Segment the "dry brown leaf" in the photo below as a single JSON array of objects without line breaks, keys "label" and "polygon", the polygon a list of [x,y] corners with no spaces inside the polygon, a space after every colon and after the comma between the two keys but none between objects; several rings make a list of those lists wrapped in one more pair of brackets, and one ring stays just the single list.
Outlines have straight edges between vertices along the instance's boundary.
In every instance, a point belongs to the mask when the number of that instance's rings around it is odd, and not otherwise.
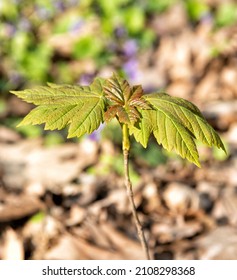
[{"label": "dry brown leaf", "polygon": [[194,236],[199,233],[203,230],[203,226],[197,221],[192,221],[184,223],[180,225],[179,223],[175,224],[170,221],[170,223],[160,223],[162,224],[157,223],[153,225],[151,231],[152,233],[158,241],[160,243],[167,243],[174,242],[178,240],[181,240],[185,238],[189,238]]},{"label": "dry brown leaf", "polygon": [[114,247],[118,249],[119,253],[121,251],[124,256],[125,259],[145,259],[145,257],[143,253],[142,248],[139,241],[135,241],[129,238],[124,234],[116,229],[111,225],[108,223],[104,223],[100,225],[100,226],[104,233],[107,237],[113,244]]},{"label": "dry brown leaf", "polygon": [[[203,112],[205,116],[207,119],[215,121],[215,122],[220,129],[225,130],[230,129],[230,125],[235,125],[237,121],[237,104],[236,100],[231,100],[233,101],[224,101],[220,102],[220,101],[211,102],[207,105],[203,106]],[[227,132],[227,136],[228,138],[228,134]]]},{"label": "dry brown leaf", "polygon": [[174,213],[179,213],[184,214],[188,212],[190,210],[193,212],[198,211],[199,207],[199,197],[197,192],[189,186],[181,183],[175,182],[174,182],[167,185],[163,193],[163,198],[170,211]]},{"label": "dry brown leaf", "polygon": [[229,224],[235,226],[237,225],[237,196],[235,188],[229,187],[225,187],[225,188],[221,190],[220,195],[216,202],[213,210],[213,214],[216,219],[221,219],[226,218],[224,219],[228,220]]},{"label": "dry brown leaf", "polygon": [[146,205],[144,206],[144,210],[148,213],[150,213],[158,211],[161,206],[161,197],[160,197],[158,192],[158,188],[157,184],[153,182],[148,182],[150,183],[145,184],[144,188],[142,191],[143,198],[147,201]]},{"label": "dry brown leaf", "polygon": [[200,102],[200,101],[205,104],[205,103],[207,100],[207,98],[212,101],[214,100],[218,100],[219,97],[218,88],[217,89],[218,84],[219,76],[217,72],[215,71],[209,71],[202,79],[196,87],[195,86],[194,99],[195,103]]},{"label": "dry brown leaf", "polygon": [[21,195],[13,195],[9,194],[4,196],[4,201],[2,196],[2,202],[0,206],[0,222],[8,222],[10,221],[19,219],[32,215],[41,210],[44,209],[44,204],[38,199],[32,196],[32,197],[23,194]]},{"label": "dry brown leaf", "polygon": [[65,224],[68,226],[74,226],[81,223],[85,220],[87,212],[86,209],[77,205],[72,205],[71,209],[70,210],[69,218],[66,220]]},{"label": "dry brown leaf", "polygon": [[33,182],[37,181],[48,187],[54,188],[59,185],[65,184],[73,179],[78,177],[80,171],[97,161],[97,156],[98,144],[88,139],[78,144],[69,143],[51,148],[42,147],[42,140],[24,140],[14,145],[4,144],[0,145],[0,166],[2,166],[4,173],[3,179],[6,185],[22,188],[25,183]]},{"label": "dry brown leaf", "polygon": [[58,238],[57,243],[57,244],[48,250],[45,254],[43,258],[47,260],[72,260],[87,259],[87,254],[83,251],[85,250],[80,250],[80,248],[78,248],[77,243],[73,237],[68,234],[64,234]]},{"label": "dry brown leaf", "polygon": [[24,250],[23,241],[21,237],[11,228],[7,228],[4,233],[3,238],[2,255],[2,259],[5,260],[24,260]]},{"label": "dry brown leaf", "polygon": [[205,235],[197,239],[195,243],[198,249],[198,251],[199,259],[206,260],[212,259],[217,260],[236,260],[237,258],[237,232],[236,228],[233,228],[229,226],[224,226],[226,227],[220,227],[213,230]]},{"label": "dry brown leaf", "polygon": [[57,220],[53,217],[48,215],[46,216],[42,216],[41,220],[36,221],[34,220],[30,220],[24,225],[22,233],[25,240],[29,243],[33,245],[32,253],[30,257],[30,259],[44,259],[44,256],[48,250],[48,248],[50,248],[52,243],[55,243],[58,239],[61,233],[64,232],[64,226]]},{"label": "dry brown leaf", "polygon": [[229,129],[229,130],[225,136],[225,138],[228,142],[229,143],[232,145],[234,145],[235,149],[237,146],[237,122],[236,124],[232,124]]},{"label": "dry brown leaf", "polygon": [[20,135],[13,130],[8,128],[4,126],[0,126],[0,142],[9,143],[13,143],[20,140],[21,139]]},{"label": "dry brown leaf", "polygon": [[158,36],[160,36],[174,33],[179,32],[180,28],[181,30],[186,27],[187,21],[187,15],[184,9],[184,6],[180,3],[175,4],[177,5],[172,5],[170,9],[164,13],[155,16],[151,23],[152,28],[154,29]]},{"label": "dry brown leaf", "polygon": [[189,99],[190,93],[192,91],[193,87],[193,85],[190,80],[188,80],[182,79],[184,80],[179,80],[175,81],[169,86],[167,88],[167,92],[172,95],[186,99]]},{"label": "dry brown leaf", "polygon": [[76,236],[76,238],[81,241],[77,244],[81,248],[85,248],[87,247],[91,249],[91,251],[86,251],[89,259],[105,259],[110,256],[113,259],[143,259],[143,252],[139,241],[135,241],[131,239],[125,234],[115,228],[107,222],[103,221],[103,222],[98,223],[91,219],[87,219],[83,226],[80,230],[73,231]]},{"label": "dry brown leaf", "polygon": [[111,191],[110,192],[105,198],[94,202],[88,209],[89,213],[96,215],[96,214],[101,212],[103,208],[109,207],[109,206],[113,205],[115,206],[118,213],[130,213],[130,210],[127,195],[125,189],[115,189]]},{"label": "dry brown leaf", "polygon": [[46,254],[44,258],[47,259],[66,259],[70,260],[77,259],[84,260],[82,259],[88,260],[92,259],[93,260],[115,260],[124,259],[123,255],[120,254],[120,252],[116,252],[111,248],[104,248],[94,245],[79,237],[75,237],[69,234],[63,234],[58,240],[57,244],[49,250]]}]

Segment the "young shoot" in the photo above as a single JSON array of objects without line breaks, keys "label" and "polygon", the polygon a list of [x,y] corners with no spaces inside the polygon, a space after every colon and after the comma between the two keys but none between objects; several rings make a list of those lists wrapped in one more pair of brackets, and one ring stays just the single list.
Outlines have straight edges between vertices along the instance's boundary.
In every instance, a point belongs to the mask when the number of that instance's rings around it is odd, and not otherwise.
[{"label": "young shoot", "polygon": [[145,95],[141,85],[130,86],[126,80],[115,74],[107,79],[100,78],[96,78],[90,86],[70,85],[58,85],[49,83],[47,86],[39,86],[35,88],[21,91],[10,91],[14,94],[21,98],[25,101],[37,105],[22,121],[18,126],[31,124],[35,125],[45,123],[45,129],[50,130],[61,129],[68,125],[68,138],[75,137],[80,137],[85,134],[89,134],[98,129],[101,123],[108,123],[111,119],[116,118],[121,126],[122,130],[123,138],[122,146],[124,159],[124,164],[125,184],[129,199],[139,238],[144,251],[144,257],[150,259],[149,249],[144,235],[144,231],[138,217],[133,197],[132,185],[130,180],[128,164],[130,145],[129,136],[133,135],[136,141],[140,143],[143,147],[147,147],[148,141],[151,134],[153,134],[157,142],[169,151],[174,150],[182,157],[200,167],[199,157],[195,141],[196,139],[210,147],[215,146],[226,152],[222,141],[217,133],[209,124],[195,105],[184,99],[171,96],[163,92],[157,92]]}]

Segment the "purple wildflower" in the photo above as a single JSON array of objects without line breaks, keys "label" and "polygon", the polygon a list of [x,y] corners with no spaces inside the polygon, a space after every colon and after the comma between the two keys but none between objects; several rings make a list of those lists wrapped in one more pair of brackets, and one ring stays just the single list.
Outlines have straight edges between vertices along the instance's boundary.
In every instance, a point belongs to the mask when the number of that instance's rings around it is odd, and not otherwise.
[{"label": "purple wildflower", "polygon": [[135,55],[136,55],[138,48],[137,44],[135,40],[129,40],[125,42],[123,46],[123,51],[126,57],[131,57]]},{"label": "purple wildflower", "polygon": [[89,85],[92,81],[94,77],[94,76],[95,75],[86,73],[81,75],[78,83],[85,86]]},{"label": "purple wildflower", "polygon": [[121,38],[126,36],[127,34],[127,32],[125,28],[121,26],[117,27],[116,27],[114,31],[114,33],[117,38]]},{"label": "purple wildflower", "polygon": [[10,74],[9,81],[12,86],[12,87],[16,88],[20,84],[22,80],[22,76],[18,73],[14,71],[15,72],[11,72]]},{"label": "purple wildflower", "polygon": [[52,12],[48,9],[45,7],[39,6],[37,5],[35,9],[39,18],[43,20],[47,20],[48,19],[52,16]]},{"label": "purple wildflower", "polygon": [[76,0],[68,0],[67,3],[69,6],[76,6],[80,4],[80,1]]},{"label": "purple wildflower", "polygon": [[55,9],[61,12],[63,12],[65,10],[66,6],[65,7],[65,2],[57,0],[58,1],[54,1],[53,3],[53,7],[54,5]]},{"label": "purple wildflower", "polygon": [[7,23],[5,23],[3,27],[4,27],[4,31],[5,35],[6,36],[10,38],[13,37],[16,32],[17,31],[15,26],[11,24]]},{"label": "purple wildflower", "polygon": [[83,26],[84,22],[82,19],[78,19],[76,22],[72,23],[70,27],[69,26],[69,31],[73,33],[78,31]]},{"label": "purple wildflower", "polygon": [[200,20],[202,23],[211,24],[213,23],[213,17],[211,13],[209,12],[204,12],[201,16]]},{"label": "purple wildflower", "polygon": [[137,81],[138,77],[139,79],[138,65],[138,61],[134,57],[126,61],[123,65],[123,69],[126,75],[128,76],[129,80],[133,81]]},{"label": "purple wildflower", "polygon": [[29,20],[25,18],[24,18],[20,19],[20,20],[18,24],[18,28],[23,31],[27,31],[26,32],[30,31],[31,27],[31,24]]},{"label": "purple wildflower", "polygon": [[101,138],[101,132],[103,129],[105,125],[103,124],[101,124],[98,129],[92,132],[88,137],[91,141],[93,141],[98,142]]}]

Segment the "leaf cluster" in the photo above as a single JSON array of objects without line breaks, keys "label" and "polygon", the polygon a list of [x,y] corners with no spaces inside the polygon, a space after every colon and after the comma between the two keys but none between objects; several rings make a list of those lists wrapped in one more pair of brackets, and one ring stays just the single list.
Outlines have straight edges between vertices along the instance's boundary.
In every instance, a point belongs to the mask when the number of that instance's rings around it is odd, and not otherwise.
[{"label": "leaf cluster", "polygon": [[109,79],[96,78],[90,86],[68,85],[59,85],[51,84],[21,91],[10,91],[27,102],[37,105],[23,120],[19,125],[36,124],[40,124],[45,123],[45,128],[50,130],[59,129],[69,126],[68,137],[79,137],[85,134],[89,134],[98,128],[101,123],[110,121],[111,119],[116,118],[120,124],[125,124],[128,128],[129,134],[134,136],[136,140],[146,147],[151,134],[153,134],[158,143],[169,151],[174,150],[182,157],[187,159],[200,167],[198,153],[195,141],[196,139],[209,146],[215,146],[225,151],[225,148],[219,136],[214,129],[210,126],[196,106],[185,99],[173,97],[164,92],[148,94],[144,94],[142,87],[140,85],[132,86],[124,79],[115,74]]}]

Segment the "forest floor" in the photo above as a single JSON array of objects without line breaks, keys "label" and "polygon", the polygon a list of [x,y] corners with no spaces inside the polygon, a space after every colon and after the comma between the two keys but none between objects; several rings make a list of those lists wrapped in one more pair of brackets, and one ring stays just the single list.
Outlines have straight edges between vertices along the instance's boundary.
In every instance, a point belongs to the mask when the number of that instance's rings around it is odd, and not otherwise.
[{"label": "forest floor", "polygon": [[[139,55],[139,81],[147,90],[160,88],[167,83],[166,91],[170,94],[188,99],[197,105],[222,138],[228,150],[228,155],[199,145],[199,149],[202,168],[186,163],[177,157],[167,157],[166,162],[151,166],[140,156],[132,156],[134,195],[138,213],[144,228],[153,259],[237,259],[237,95],[237,59],[236,54],[237,48],[236,27],[227,27],[211,33],[212,23],[206,20],[191,28],[181,15],[180,6],[175,6],[164,17],[154,18],[153,24],[160,38],[157,48],[145,51]],[[69,142],[51,147],[45,146],[43,137],[29,139],[3,124],[0,128],[0,259],[142,259],[143,257],[125,188],[121,168],[120,146],[108,138],[95,141],[87,137],[79,142]],[[8,115],[26,112],[30,109],[16,98],[11,96],[8,100]],[[218,55],[210,55],[210,51],[218,46]],[[218,42],[229,42],[222,45]]]}]

